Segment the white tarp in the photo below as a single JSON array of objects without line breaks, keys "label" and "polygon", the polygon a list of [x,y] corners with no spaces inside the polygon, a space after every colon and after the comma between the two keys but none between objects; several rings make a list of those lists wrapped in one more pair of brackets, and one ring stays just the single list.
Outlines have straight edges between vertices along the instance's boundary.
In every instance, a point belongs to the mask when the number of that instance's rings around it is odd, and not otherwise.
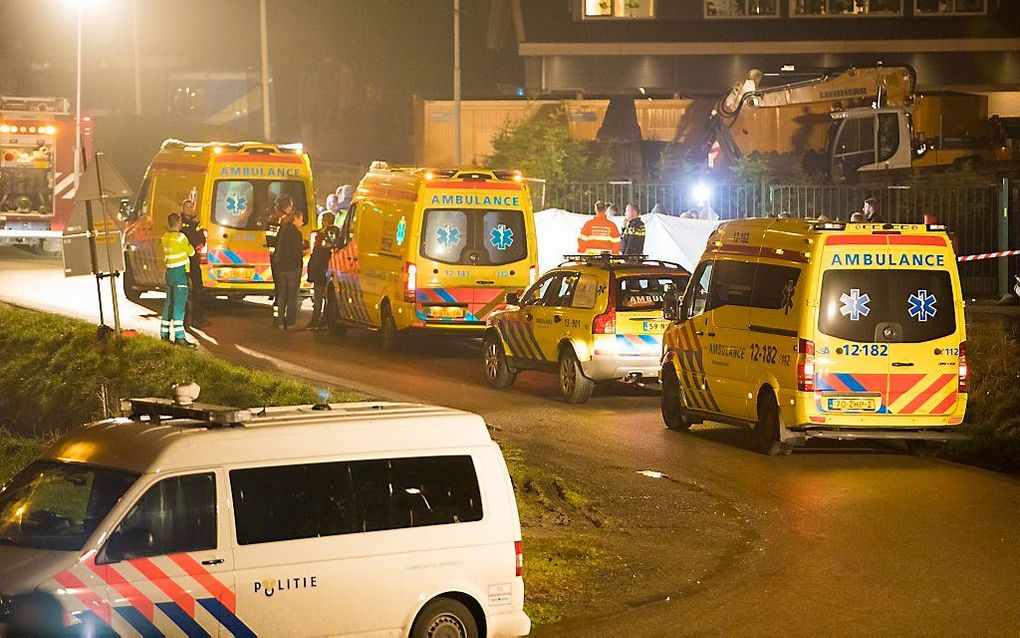
[{"label": "white tarp", "polygon": [[[676,262],[688,270],[693,271],[704,250],[709,236],[719,223],[715,220],[686,219],[657,213],[651,213],[641,216],[646,226],[645,252],[650,258]],[[559,209],[548,209],[535,213],[540,272],[544,272],[562,263],[564,254],[577,254],[577,238],[585,222],[591,219],[591,215],[573,213]],[[621,228],[625,220],[621,215],[609,218]]]}]

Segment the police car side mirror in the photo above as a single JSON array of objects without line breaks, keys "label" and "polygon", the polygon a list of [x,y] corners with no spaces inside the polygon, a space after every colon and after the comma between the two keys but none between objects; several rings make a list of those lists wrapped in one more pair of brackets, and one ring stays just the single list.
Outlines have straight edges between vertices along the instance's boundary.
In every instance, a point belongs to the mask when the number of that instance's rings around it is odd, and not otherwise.
[{"label": "police car side mirror", "polygon": [[520,296],[518,292],[507,292],[505,298],[505,303],[508,305],[513,305],[515,306],[520,304]]},{"label": "police car side mirror", "polygon": [[104,549],[105,563],[122,562],[126,557],[139,557],[152,555],[156,548],[156,541],[150,529],[142,527],[129,529],[112,534]]}]

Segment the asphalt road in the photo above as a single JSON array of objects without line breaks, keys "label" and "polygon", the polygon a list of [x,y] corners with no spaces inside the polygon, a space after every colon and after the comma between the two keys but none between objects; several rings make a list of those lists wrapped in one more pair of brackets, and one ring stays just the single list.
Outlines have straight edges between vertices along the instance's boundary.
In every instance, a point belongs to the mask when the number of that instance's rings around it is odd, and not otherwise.
[{"label": "asphalt road", "polygon": [[[559,400],[553,376],[525,372],[511,391],[491,391],[481,378],[479,346],[471,342],[414,340],[396,354],[381,354],[373,334],[355,329],[342,338],[326,333],[275,331],[264,304],[223,302],[213,311],[213,324],[196,339],[217,356],[269,366],[328,385],[343,385],[380,397],[438,403],[479,412],[497,429],[497,437],[521,447],[529,457],[582,484],[613,523],[604,532],[619,555],[599,598],[582,614],[536,632],[545,635],[993,635],[1020,636],[1020,478],[905,454],[892,447],[865,448],[834,444],[800,450],[788,457],[770,458],[752,452],[749,437],[739,430],[708,424],[681,435],[663,429],[654,391],[619,385],[598,389],[590,404],[572,407]],[[95,285],[89,278],[63,280],[57,260],[34,257],[14,248],[0,248],[0,300],[86,318],[96,314]],[[122,300],[124,326],[155,333],[157,298],[141,307]],[[669,476],[658,480],[637,473],[647,468]]]}]

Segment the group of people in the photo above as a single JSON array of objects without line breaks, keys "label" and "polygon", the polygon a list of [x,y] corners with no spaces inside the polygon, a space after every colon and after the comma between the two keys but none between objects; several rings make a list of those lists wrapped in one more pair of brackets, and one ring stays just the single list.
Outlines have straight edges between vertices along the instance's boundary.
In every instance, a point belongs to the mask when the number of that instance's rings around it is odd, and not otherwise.
[{"label": "group of people", "polygon": [[608,217],[615,207],[600,200],[595,203],[595,216],[584,224],[578,237],[578,253],[596,255],[605,252],[612,254],[643,254],[646,234],[645,226],[635,205],[628,202],[625,208],[625,221],[622,233]]},{"label": "group of people", "polygon": [[[329,194],[318,216],[318,230],[314,235],[314,245],[310,246],[301,230],[306,222],[304,213],[295,209],[294,199],[286,194],[279,195],[270,211],[266,225],[266,238],[270,256],[270,270],[273,283],[273,320],[276,327],[287,330],[295,326],[300,305],[301,276],[305,254],[310,250],[306,280],[313,285],[313,314],[306,330],[320,330],[326,327],[324,308],[328,284],[327,271],[331,253],[337,244],[338,228],[349,207],[353,189],[347,184]],[[196,214],[194,199],[189,198],[180,202],[181,210],[167,215],[168,230],[160,237],[165,268],[166,298],[163,309],[160,332],[161,339],[189,349],[197,346],[185,336],[188,328],[202,328],[208,325],[204,310],[204,286],[202,278],[201,255],[207,239]]]}]

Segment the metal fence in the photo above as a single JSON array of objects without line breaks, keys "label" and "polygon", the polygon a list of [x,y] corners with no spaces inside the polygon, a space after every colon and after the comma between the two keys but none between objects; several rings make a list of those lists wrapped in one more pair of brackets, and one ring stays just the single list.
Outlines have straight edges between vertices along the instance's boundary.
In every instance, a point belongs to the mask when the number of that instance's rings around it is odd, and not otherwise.
[{"label": "metal fence", "polygon": [[[615,203],[621,211],[626,203],[633,203],[643,212],[650,212],[657,204],[663,212],[677,215],[687,212],[704,216],[713,212],[722,220],[769,215],[788,214],[795,217],[817,217],[824,214],[831,218],[847,220],[852,212],[860,210],[866,197],[877,199],[880,216],[889,222],[923,223],[927,215],[947,225],[960,255],[1020,248],[1020,184],[1005,182],[995,187],[964,187],[954,188],[918,186],[848,186],[779,185],[764,183],[717,184],[699,189],[689,184],[640,184],[628,182],[533,184],[533,197],[537,207],[563,209],[575,212],[592,212],[597,200]],[[985,260],[961,263],[960,270],[965,295],[969,298],[997,297],[1005,292],[1007,273],[1020,273],[1020,257],[1007,260]]]}]

